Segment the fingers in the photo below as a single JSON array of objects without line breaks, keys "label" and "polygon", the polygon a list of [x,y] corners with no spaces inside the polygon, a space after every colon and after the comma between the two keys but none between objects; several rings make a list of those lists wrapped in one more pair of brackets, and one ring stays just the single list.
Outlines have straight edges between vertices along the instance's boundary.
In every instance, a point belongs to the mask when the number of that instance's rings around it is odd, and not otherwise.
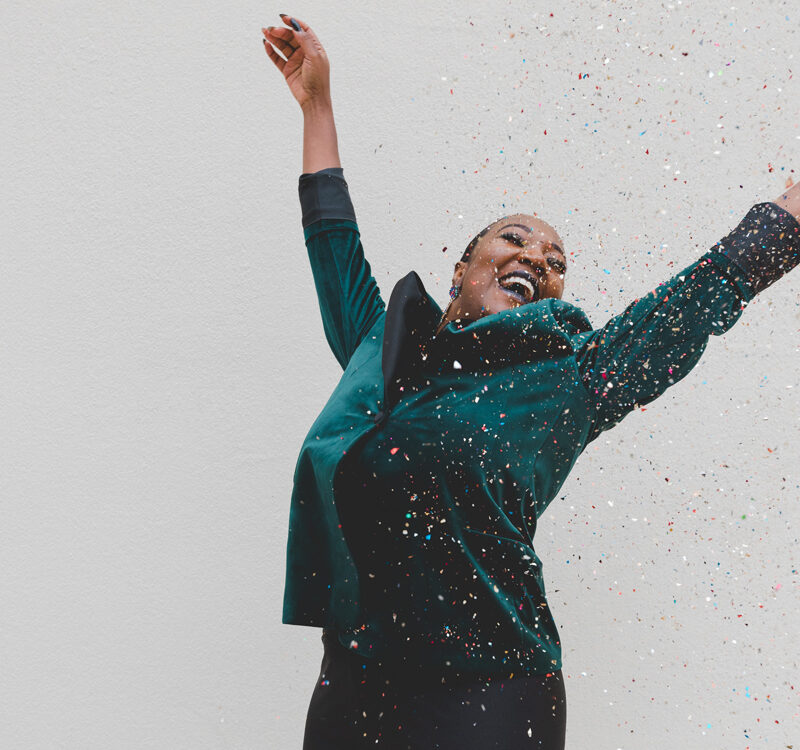
[{"label": "fingers", "polygon": [[296,17],[291,17],[284,14],[280,14],[282,19],[287,25],[291,26],[290,19],[292,19],[301,27],[301,31],[297,31],[293,28],[285,29],[291,33],[295,44],[299,44],[305,54],[310,56],[322,52],[322,46],[316,36],[307,23]]},{"label": "fingers", "polygon": [[279,14],[282,20],[294,30],[294,26],[290,23],[292,19],[300,26],[301,32],[307,33],[313,35],[308,24],[299,19],[295,17],[284,14]]},{"label": "fingers", "polygon": [[282,59],[266,39],[263,39],[265,50],[270,58],[282,74],[287,61]]},{"label": "fingers", "polygon": [[298,46],[297,43],[293,43],[294,39],[291,30],[283,27],[269,27],[261,29],[269,42],[273,45],[288,59]]}]

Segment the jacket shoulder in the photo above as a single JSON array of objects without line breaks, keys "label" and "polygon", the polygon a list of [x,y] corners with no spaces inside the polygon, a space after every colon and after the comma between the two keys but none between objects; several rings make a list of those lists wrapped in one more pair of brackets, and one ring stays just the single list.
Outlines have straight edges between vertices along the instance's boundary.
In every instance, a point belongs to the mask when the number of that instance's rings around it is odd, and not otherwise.
[{"label": "jacket shoulder", "polygon": [[546,305],[548,311],[553,318],[556,324],[566,335],[570,337],[593,330],[592,325],[584,311],[574,304],[564,300],[556,298],[548,298],[540,302]]}]

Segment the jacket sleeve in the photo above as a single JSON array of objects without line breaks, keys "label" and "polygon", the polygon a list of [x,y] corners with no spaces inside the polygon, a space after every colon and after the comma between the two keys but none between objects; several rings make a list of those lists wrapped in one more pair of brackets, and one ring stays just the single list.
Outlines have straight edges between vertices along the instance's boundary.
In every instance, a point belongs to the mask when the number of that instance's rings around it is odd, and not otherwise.
[{"label": "jacket sleeve", "polygon": [[800,262],[800,225],[793,215],[774,203],[764,202],[753,206],[733,230],[699,259],[643,297],[634,301],[620,314],[612,318],[600,329],[580,333],[572,338],[579,374],[588,391],[593,417],[586,443],[591,442],[603,431],[616,425],[637,406],[649,403],[682,378],[697,364],[711,336],[726,333],[740,317],[744,308],[753,298]]},{"label": "jacket sleeve", "polygon": [[305,240],[320,308],[324,332],[333,353],[344,370],[352,355],[368,331],[385,310],[385,305],[369,264],[364,255],[354,211],[342,167],[333,167],[310,173],[301,174],[298,185]]}]

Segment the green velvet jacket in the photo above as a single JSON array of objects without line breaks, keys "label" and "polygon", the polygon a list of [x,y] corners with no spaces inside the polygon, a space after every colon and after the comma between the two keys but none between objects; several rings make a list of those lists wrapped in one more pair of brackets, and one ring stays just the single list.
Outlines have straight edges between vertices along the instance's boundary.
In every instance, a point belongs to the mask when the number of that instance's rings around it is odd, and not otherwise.
[{"label": "green velvet jacket", "polygon": [[561,668],[561,641],[547,602],[542,566],[534,545],[537,523],[587,444],[639,406],[651,402],[696,366],[711,336],[723,334],[739,319],[746,304],[800,261],[800,225],[790,213],[770,202],[755,204],[732,232],[692,263],[594,330],[584,311],[564,300],[547,298],[461,325],[453,321],[434,337],[442,311],[413,270],[395,284],[387,307],[367,263],[342,167],[301,175],[299,185],[305,239],[327,340],[344,373],[305,439],[296,465],[289,521],[283,623],[331,628],[344,645],[362,655],[413,665],[491,675],[548,673]]}]

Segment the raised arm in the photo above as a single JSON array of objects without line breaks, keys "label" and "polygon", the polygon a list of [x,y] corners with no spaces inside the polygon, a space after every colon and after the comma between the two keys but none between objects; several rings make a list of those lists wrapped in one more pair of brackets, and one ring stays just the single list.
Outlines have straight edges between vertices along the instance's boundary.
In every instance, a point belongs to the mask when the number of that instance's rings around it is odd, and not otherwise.
[{"label": "raised arm", "polygon": [[[354,210],[339,158],[338,145],[329,84],[329,64],[324,49],[309,26],[302,21],[283,16],[284,21],[292,27],[270,27],[263,29],[267,53],[284,76],[291,92],[301,106],[304,121],[303,170],[298,185],[305,241],[310,261],[326,337],[337,360],[345,370],[357,347],[385,310],[385,304],[364,254]],[[277,47],[286,57],[285,61],[271,45]]]},{"label": "raised arm", "polygon": [[573,336],[573,342],[579,371],[594,409],[594,418],[586,443],[613,426],[637,406],[649,403],[682,378],[697,364],[711,336],[724,334],[739,319],[746,304],[800,262],[800,212],[792,213],[783,206],[798,210],[800,201],[800,186],[782,195],[783,203],[765,202],[754,205],[734,229],[696,261],[613,317],[601,328]]}]

